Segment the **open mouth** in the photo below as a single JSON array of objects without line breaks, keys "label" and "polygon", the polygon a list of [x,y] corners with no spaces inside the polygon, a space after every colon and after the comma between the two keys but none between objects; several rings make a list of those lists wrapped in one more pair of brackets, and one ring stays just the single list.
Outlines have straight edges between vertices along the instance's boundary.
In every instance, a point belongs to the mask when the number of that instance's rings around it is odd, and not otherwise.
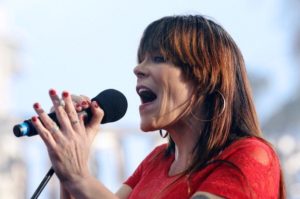
[{"label": "open mouth", "polygon": [[137,92],[140,97],[143,104],[146,103],[148,103],[154,101],[157,97],[157,96],[154,92],[147,88],[141,88],[137,89]]}]

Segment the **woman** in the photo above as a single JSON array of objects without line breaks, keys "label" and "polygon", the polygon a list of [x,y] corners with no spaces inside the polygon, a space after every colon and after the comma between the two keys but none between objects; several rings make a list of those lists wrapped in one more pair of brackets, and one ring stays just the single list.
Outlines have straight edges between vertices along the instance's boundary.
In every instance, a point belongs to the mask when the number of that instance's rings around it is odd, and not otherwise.
[{"label": "woman", "polygon": [[[103,184],[91,176],[87,166],[89,149],[98,129],[104,113],[96,103],[83,99],[74,107],[72,100],[68,92],[63,92],[62,97],[66,105],[60,107],[59,98],[54,90],[50,90],[50,94],[61,128],[57,129],[54,122],[46,115],[38,104],[33,105],[44,125],[35,117],[31,118],[34,124],[47,147],[54,169],[60,180],[62,189],[62,198],[164,198],[193,198],[285,198],[285,191],[278,158],[271,146],[262,137],[257,118],[246,73],[245,65],[240,51],[228,33],[219,25],[203,16],[177,16],[165,17],[150,24],[146,29],[141,40],[138,52],[138,64],[134,70],[137,80],[137,92],[141,99],[141,104],[139,108],[141,119],[141,130],[146,131],[160,130],[162,137],[168,136],[169,143],[156,148],[146,157],[133,174],[124,183],[118,192],[114,194],[107,190]],[[93,120],[85,127],[82,116],[77,116],[76,111],[90,106],[93,113]],[[163,136],[161,129],[167,131]]]}]

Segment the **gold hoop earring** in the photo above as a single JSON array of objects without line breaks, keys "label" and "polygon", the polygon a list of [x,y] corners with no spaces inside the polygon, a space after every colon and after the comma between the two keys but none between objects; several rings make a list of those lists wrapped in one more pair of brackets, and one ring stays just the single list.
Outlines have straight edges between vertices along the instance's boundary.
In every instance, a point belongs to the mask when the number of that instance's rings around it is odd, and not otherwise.
[{"label": "gold hoop earring", "polygon": [[163,135],[162,128],[161,130],[160,128],[159,133],[162,138],[166,138],[168,136],[168,132],[167,131],[165,135]]},{"label": "gold hoop earring", "polygon": [[226,104],[226,100],[224,95],[218,90],[214,91],[219,94],[221,96],[223,103],[222,109],[220,113],[216,116],[210,119],[203,119],[199,118],[194,114],[193,113],[192,111],[191,114],[195,119],[196,119],[200,121],[207,122],[208,122],[212,121],[218,118],[225,112]]}]

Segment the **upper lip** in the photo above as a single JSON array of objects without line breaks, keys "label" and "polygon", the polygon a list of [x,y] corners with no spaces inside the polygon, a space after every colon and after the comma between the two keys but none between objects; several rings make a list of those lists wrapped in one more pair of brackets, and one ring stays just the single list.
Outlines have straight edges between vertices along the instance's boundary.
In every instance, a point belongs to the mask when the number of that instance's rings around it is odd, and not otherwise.
[{"label": "upper lip", "polygon": [[150,92],[154,92],[148,87],[143,85],[139,85],[136,87],[136,91],[139,95],[141,89],[146,89],[152,91]]}]

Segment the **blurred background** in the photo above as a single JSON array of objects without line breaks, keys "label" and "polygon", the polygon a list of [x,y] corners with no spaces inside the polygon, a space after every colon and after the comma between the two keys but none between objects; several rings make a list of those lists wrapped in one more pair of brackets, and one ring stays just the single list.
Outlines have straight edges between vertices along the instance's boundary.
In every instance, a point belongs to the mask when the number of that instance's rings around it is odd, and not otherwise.
[{"label": "blurred background", "polygon": [[[118,122],[102,126],[102,133],[97,136],[93,148],[91,160],[91,171],[114,192],[132,172],[138,164],[155,146],[164,141],[155,133],[144,133],[139,130],[139,116],[138,111],[139,99],[135,92],[135,77],[132,71],[136,63],[136,53],[139,41],[143,31],[150,22],[167,15],[180,14],[202,14],[210,16],[223,26],[232,36],[240,48],[244,56],[253,89],[256,105],[264,135],[275,147],[280,156],[288,191],[288,198],[293,199],[300,198],[300,84],[299,80],[300,58],[300,0],[229,0],[225,1],[209,0],[162,0],[141,1],[137,0],[117,1],[88,0],[84,1],[64,0],[0,0],[0,174],[0,198],[19,199],[30,198],[51,165],[44,145],[38,136],[17,138],[13,135],[12,128],[14,124],[19,123],[35,114],[32,108],[33,102],[40,102],[46,110],[52,108],[47,90],[54,88],[59,91],[67,90],[75,94],[82,94],[93,97],[103,90],[109,88],[118,89],[126,95],[129,105],[126,116]],[[54,175],[40,196],[42,199],[58,198],[59,183]]]}]

